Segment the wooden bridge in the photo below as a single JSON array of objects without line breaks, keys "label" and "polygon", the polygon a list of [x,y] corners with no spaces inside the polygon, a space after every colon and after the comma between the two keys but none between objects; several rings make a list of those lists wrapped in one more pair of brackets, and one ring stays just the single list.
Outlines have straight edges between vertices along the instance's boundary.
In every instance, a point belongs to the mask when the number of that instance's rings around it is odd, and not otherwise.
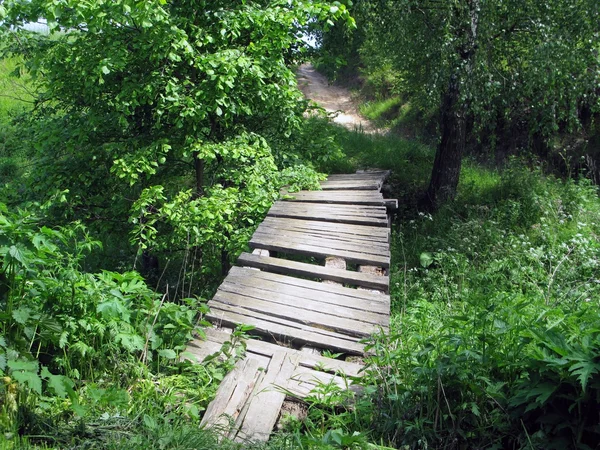
[{"label": "wooden bridge", "polygon": [[[344,175],[332,175],[322,184],[322,191],[302,191],[274,204],[250,241],[254,253],[243,253],[208,304],[210,309],[209,319],[216,327],[206,330],[206,338],[193,341],[187,349],[201,362],[208,356],[220,351],[223,344],[231,339],[231,330],[239,324],[253,325],[252,333],[263,339],[248,339],[246,355],[224,379],[203,418],[203,426],[221,426],[229,438],[241,441],[267,441],[278,419],[284,402],[304,398],[319,384],[335,384],[346,389],[351,378],[360,376],[360,358],[364,353],[363,338],[388,327],[390,306],[388,270],[390,262],[390,232],[388,211],[397,207],[397,201],[384,199],[381,190],[388,172],[370,171]],[[342,359],[354,355],[353,362],[321,356],[323,350],[341,354]]]}]

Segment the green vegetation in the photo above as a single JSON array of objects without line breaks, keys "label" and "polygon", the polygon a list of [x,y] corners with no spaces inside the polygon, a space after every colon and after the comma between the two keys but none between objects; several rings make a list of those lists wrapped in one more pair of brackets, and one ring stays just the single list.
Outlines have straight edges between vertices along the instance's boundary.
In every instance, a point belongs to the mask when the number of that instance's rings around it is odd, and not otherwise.
[{"label": "green vegetation", "polygon": [[[358,26],[354,33],[334,20],[352,23],[343,4],[307,1],[185,2],[115,0],[82,2],[35,0],[0,3],[2,55],[0,70],[0,449],[302,449],[597,448],[600,393],[600,208],[593,145],[597,144],[597,87],[598,8],[595,2],[458,2],[453,10],[443,2],[357,2],[352,10]],[[308,398],[308,418],[293,420],[267,444],[230,443],[198,425],[222,378],[243,354],[247,328],[240,326],[219,352],[203,365],[188,362],[184,345],[203,328],[206,302],[284,184],[296,189],[314,187],[321,173],[342,173],[370,167],[393,170],[388,194],[401,200],[393,228],[391,280],[392,316],[389,333],[372,337],[361,389],[354,392],[323,384]],[[306,106],[294,84],[292,67],[305,55],[298,34],[323,24],[318,62],[325,71],[361,86],[363,114],[394,131],[385,135],[361,134],[330,125],[322,116],[303,117]],[[435,142],[445,134],[436,124],[455,75],[464,82],[447,114],[465,112],[465,152],[460,154],[456,190],[433,210],[421,207],[436,158]],[[48,37],[8,26],[46,16],[52,31]],[[476,17],[480,32],[474,37],[462,19]],[[424,40],[425,26],[437,30],[430,41]]]},{"label": "green vegetation", "polygon": [[341,428],[345,437],[364,432],[372,442],[382,442],[395,448],[594,448],[600,437],[595,425],[600,385],[599,284],[598,280],[600,204],[597,188],[587,180],[558,179],[521,160],[515,160],[502,170],[486,168],[469,158],[463,166],[457,199],[433,214],[416,211],[417,196],[426,188],[427,176],[434,158],[434,149],[392,136],[369,136],[338,130],[338,136],[350,157],[342,168],[349,171],[353,165],[392,168],[394,194],[405,200],[394,228],[392,247],[392,320],[389,334],[375,337],[369,345],[375,354],[366,361],[365,394],[357,398],[357,410],[340,413],[315,401],[313,414],[320,422],[310,423],[307,430]]},{"label": "green vegetation", "polygon": [[351,63],[346,72],[357,71],[367,78],[366,92],[373,91],[377,100],[390,98],[401,94],[426,117],[435,117],[438,123],[436,156],[424,202],[431,208],[437,208],[456,194],[462,159],[470,142],[483,142],[492,148],[500,140],[514,140],[514,135],[526,137],[516,147],[535,145],[539,148],[564,132],[568,134],[589,125],[589,119],[598,109],[598,49],[600,45],[597,25],[600,19],[600,8],[595,0],[570,1],[512,0],[499,2],[479,0],[450,1],[408,0],[386,1],[356,1],[351,10],[359,27],[355,34],[340,25],[332,32],[323,35],[320,63],[332,72],[339,68],[333,61],[343,60]]}]

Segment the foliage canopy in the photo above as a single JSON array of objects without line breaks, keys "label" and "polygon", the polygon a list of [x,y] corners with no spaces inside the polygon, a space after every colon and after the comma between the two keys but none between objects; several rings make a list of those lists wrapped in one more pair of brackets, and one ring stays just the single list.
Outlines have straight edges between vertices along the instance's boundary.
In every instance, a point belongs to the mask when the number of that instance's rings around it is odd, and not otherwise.
[{"label": "foliage canopy", "polygon": [[[237,249],[253,224],[277,196],[283,160],[301,163],[285,146],[274,147],[270,144],[300,129],[306,104],[297,88],[292,65],[302,55],[301,31],[311,22],[328,23],[348,16],[344,5],[299,0],[249,1],[193,1],[171,2],[156,0],[140,2],[129,0],[83,2],[34,0],[4,2],[3,36],[8,44],[5,53],[23,55],[25,68],[42,88],[30,130],[45,169],[32,174],[32,185],[39,195],[68,190],[72,217],[86,219],[129,217],[134,224],[132,239],[140,249],[175,247],[201,247],[215,251]],[[23,23],[46,19],[51,31],[46,37],[18,27]],[[304,182],[315,182],[316,174],[304,171]]]}]

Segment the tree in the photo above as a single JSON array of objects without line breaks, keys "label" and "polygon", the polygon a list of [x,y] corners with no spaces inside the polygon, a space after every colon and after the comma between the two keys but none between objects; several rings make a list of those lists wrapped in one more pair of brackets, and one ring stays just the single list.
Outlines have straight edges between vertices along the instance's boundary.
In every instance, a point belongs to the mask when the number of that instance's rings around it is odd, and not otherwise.
[{"label": "tree", "polygon": [[574,130],[580,125],[579,111],[583,105],[593,110],[598,110],[598,50],[600,46],[600,6],[595,0],[397,0],[363,0],[357,2],[352,12],[357,14],[357,25],[366,30],[366,40],[363,46],[363,53],[384,55],[401,75],[414,103],[426,108],[438,107],[440,138],[426,200],[433,208],[453,198],[456,192],[467,134],[493,133],[500,122],[509,127],[525,122],[531,136],[549,137],[561,129]]},{"label": "tree", "polygon": [[[42,87],[31,129],[44,166],[32,176],[40,193],[67,190],[72,209],[78,218],[108,220],[126,216],[133,224],[133,237],[142,250],[200,247],[207,254],[239,248],[257,218],[266,211],[278,193],[279,174],[274,160],[281,159],[268,144],[271,136],[288,135],[299,127],[305,106],[290,65],[300,57],[302,30],[313,21],[325,24],[347,16],[346,8],[341,4],[306,0],[184,0],[178,1],[156,0],[90,0],[10,0],[3,2],[3,37],[9,44],[8,53],[22,55],[27,69]],[[20,24],[46,19],[52,33],[48,37],[25,31]]]}]

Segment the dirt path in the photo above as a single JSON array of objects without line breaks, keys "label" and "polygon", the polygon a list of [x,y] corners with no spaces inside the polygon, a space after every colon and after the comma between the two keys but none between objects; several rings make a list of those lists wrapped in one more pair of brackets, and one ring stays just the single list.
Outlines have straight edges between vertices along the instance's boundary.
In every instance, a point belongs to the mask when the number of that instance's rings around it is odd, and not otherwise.
[{"label": "dirt path", "polygon": [[377,132],[377,128],[368,120],[360,116],[355,103],[352,99],[350,93],[347,89],[341,87],[330,85],[326,77],[317,72],[315,68],[310,64],[304,64],[299,67],[297,73],[298,83],[299,87],[306,97],[314,101],[324,108],[327,112],[331,113],[338,112],[333,121],[351,130],[362,129],[364,132],[371,133]]}]

